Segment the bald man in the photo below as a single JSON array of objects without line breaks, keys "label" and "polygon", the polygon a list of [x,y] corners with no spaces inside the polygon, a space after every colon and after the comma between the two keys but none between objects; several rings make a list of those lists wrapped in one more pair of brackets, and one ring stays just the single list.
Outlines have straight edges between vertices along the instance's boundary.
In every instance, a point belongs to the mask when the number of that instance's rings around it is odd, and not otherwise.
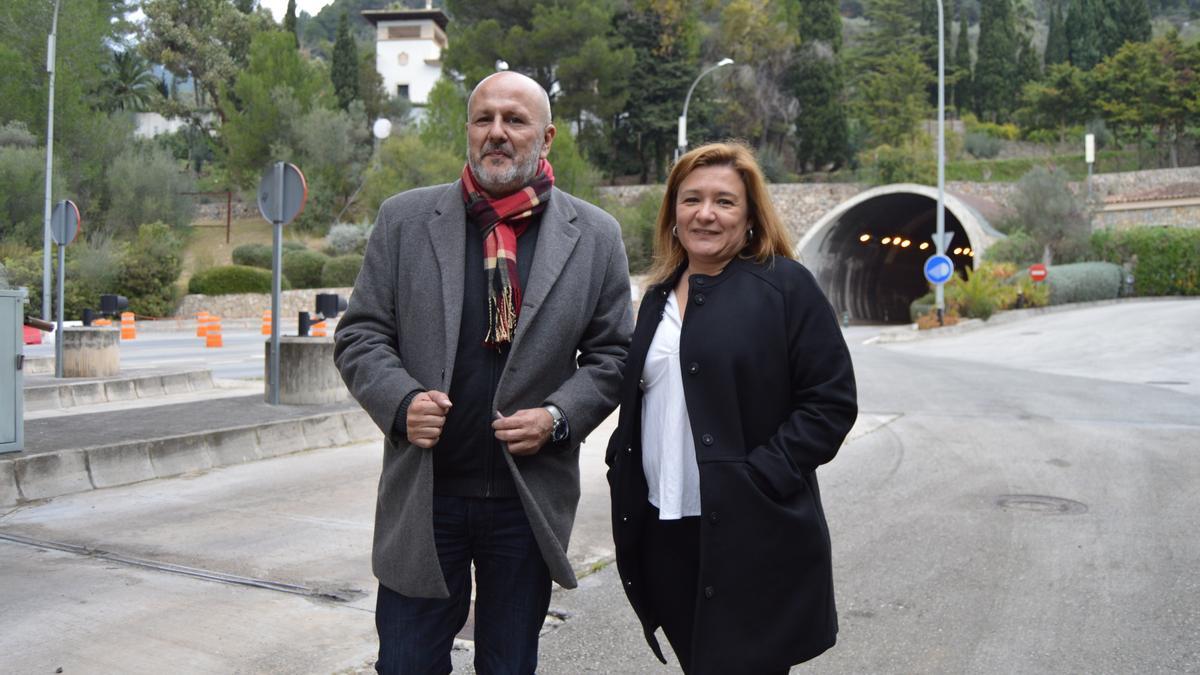
[{"label": "bald man", "polygon": [[579,491],[579,443],[613,410],[632,326],[627,261],[617,222],[602,210],[556,188],[548,156],[556,133],[546,92],[536,82],[518,73],[502,72],[480,81],[469,98],[467,162],[459,181],[397,194],[382,204],[349,307],[336,332],[335,360],[348,388],[385,435],[373,550],[373,570],[379,581],[376,620],[380,643],[378,672],[422,674],[451,672],[450,650],[470,611],[472,583],[475,587],[475,666],[478,673],[532,674],[536,670],[538,635],[548,608],[552,581],[570,589],[577,584],[566,554]]}]

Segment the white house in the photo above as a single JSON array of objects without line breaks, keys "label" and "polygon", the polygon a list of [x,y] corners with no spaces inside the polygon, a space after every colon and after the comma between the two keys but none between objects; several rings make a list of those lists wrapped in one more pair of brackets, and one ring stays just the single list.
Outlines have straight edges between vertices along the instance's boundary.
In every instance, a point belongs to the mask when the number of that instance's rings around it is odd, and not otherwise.
[{"label": "white house", "polygon": [[447,44],[445,29],[449,20],[441,10],[428,8],[420,10],[400,10],[396,9],[364,10],[361,14],[376,27],[376,67],[383,80],[384,87],[390,96],[401,96],[419,107],[427,104],[430,91],[441,75],[441,55]]}]

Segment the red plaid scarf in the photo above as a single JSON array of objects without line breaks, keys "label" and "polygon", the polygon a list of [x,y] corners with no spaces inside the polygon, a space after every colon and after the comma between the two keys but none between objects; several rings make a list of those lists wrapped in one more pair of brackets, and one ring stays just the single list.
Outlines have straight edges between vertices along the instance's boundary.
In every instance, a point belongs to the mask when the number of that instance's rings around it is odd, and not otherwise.
[{"label": "red plaid scarf", "polygon": [[477,183],[468,164],[462,172],[463,194],[469,219],[479,227],[484,237],[484,265],[488,283],[489,329],[484,341],[485,346],[496,348],[512,341],[521,303],[521,291],[517,265],[517,239],[524,231],[534,215],[543,211],[550,196],[554,181],[553,171],[547,160],[541,159],[537,173],[527,186],[512,194],[498,199],[492,199]]}]

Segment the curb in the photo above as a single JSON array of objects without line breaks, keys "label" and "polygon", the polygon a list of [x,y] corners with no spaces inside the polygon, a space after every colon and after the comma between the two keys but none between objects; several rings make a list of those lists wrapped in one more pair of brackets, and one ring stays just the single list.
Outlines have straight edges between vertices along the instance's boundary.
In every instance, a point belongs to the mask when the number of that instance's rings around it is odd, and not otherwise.
[{"label": "curb", "polygon": [[380,439],[382,435],[364,410],[348,410],[264,424],[229,428],[148,440],[131,441],[0,460],[0,506],[9,507],[37,500],[168,477],[309,450]]},{"label": "curb", "polygon": [[24,408],[26,412],[32,412],[125,401],[169,395],[184,394],[212,390],[214,386],[210,370],[197,369],[166,373],[158,373],[150,375],[96,379],[60,380],[47,384],[27,384],[24,388]]}]

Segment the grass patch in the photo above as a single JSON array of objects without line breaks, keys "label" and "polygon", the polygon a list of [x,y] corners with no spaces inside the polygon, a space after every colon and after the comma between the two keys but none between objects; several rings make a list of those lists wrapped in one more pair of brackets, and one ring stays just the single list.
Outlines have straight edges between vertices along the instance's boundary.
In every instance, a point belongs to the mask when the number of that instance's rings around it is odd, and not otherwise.
[{"label": "grass patch", "polygon": [[[1064,170],[1074,182],[1085,180],[1087,176],[1087,165],[1081,152],[1077,155],[1061,155],[1057,156],[985,160],[949,161],[946,165],[946,181],[993,182],[1016,182],[1035,166],[1045,166],[1052,165]],[[1094,173],[1108,173],[1141,170],[1137,153],[1133,151],[1119,150],[1097,152],[1097,160],[1093,168]]]},{"label": "grass patch", "polygon": [[[232,220],[230,231],[230,242],[226,243],[225,221],[201,220],[194,221],[191,227],[187,228],[188,238],[183,258],[183,270],[178,283],[182,289],[186,289],[188,281],[198,272],[208,268],[232,264],[232,250],[243,244],[264,244],[271,247],[273,240],[272,225],[261,218],[246,218]],[[319,248],[321,238],[308,240],[284,226],[284,241],[298,241],[311,248]]]}]

